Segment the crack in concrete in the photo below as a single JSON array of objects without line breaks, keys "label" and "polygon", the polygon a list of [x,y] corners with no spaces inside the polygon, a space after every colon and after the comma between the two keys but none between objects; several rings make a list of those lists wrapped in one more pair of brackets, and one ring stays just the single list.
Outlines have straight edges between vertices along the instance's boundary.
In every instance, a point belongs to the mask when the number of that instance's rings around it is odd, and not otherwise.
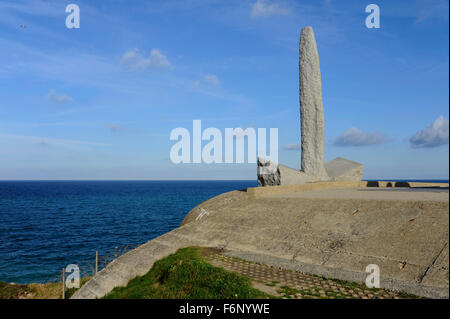
[{"label": "crack in concrete", "polygon": [[418,283],[422,283],[423,279],[424,279],[428,272],[435,263],[439,257],[444,251],[445,248],[447,247],[448,243],[445,243],[441,250],[439,252],[435,257],[430,264],[426,269],[423,274],[418,277]]}]

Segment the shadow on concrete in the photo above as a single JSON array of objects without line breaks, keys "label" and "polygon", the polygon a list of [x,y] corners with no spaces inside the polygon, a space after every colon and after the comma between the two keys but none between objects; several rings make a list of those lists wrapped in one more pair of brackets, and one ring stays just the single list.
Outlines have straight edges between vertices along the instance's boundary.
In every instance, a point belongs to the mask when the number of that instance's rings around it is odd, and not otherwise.
[{"label": "shadow on concrete", "polygon": [[396,182],[394,186],[395,187],[410,187],[410,184],[407,182]]}]

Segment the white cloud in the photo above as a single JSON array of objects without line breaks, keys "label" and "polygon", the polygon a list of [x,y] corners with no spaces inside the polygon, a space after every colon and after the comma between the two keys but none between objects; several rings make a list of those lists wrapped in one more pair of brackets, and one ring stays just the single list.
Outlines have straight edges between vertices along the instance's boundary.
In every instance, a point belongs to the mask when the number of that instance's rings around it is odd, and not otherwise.
[{"label": "white cloud", "polygon": [[57,94],[55,90],[53,89],[51,89],[47,96],[48,99],[54,102],[59,103],[64,103],[73,102],[73,99],[69,96],[65,94]]},{"label": "white cloud", "polygon": [[410,137],[409,141],[414,148],[429,148],[441,146],[449,143],[449,119],[448,119],[441,115],[434,122],[429,125],[423,130],[416,133],[411,137]]},{"label": "white cloud", "polygon": [[142,55],[141,54],[138,49],[135,49],[125,52],[121,59],[120,64],[130,69],[137,70],[143,70],[151,67],[160,68],[170,68],[171,64],[168,59],[160,50],[156,49],[152,49],[148,57],[147,58]]},{"label": "white cloud", "polygon": [[296,150],[301,150],[301,144],[299,143],[295,143],[297,144],[288,144],[283,147],[284,150],[293,150],[298,151]]},{"label": "white cloud", "polygon": [[220,81],[217,76],[212,74],[209,74],[205,76],[205,81],[211,84],[216,86],[220,84]]},{"label": "white cloud", "polygon": [[387,139],[378,132],[372,133],[366,133],[354,127],[352,127],[346,131],[340,136],[335,140],[334,145],[339,146],[363,146],[379,144],[386,142]]},{"label": "white cloud", "polygon": [[205,92],[204,90],[212,89],[211,88],[211,86],[218,86],[220,85],[220,81],[218,77],[216,75],[212,74],[208,74],[204,76],[203,75],[203,79],[197,80],[191,83],[190,88],[191,89],[200,92],[200,91]]},{"label": "white cloud", "polygon": [[258,0],[252,5],[251,12],[251,16],[254,17],[264,17],[276,15],[285,15],[289,14],[289,10],[278,3],[274,3],[273,1],[265,0]]}]

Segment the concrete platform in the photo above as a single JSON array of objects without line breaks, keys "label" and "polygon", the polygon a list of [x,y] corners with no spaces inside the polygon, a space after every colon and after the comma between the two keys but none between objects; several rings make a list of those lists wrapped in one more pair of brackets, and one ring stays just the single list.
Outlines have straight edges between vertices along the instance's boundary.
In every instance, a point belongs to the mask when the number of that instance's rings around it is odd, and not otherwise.
[{"label": "concrete platform", "polygon": [[333,278],[364,283],[366,278],[365,267],[370,264],[378,264],[381,274],[381,287],[433,298],[449,298],[449,260],[448,256],[449,220],[448,184],[441,188],[434,185],[427,186],[436,188],[423,190],[417,188],[425,185],[410,185],[414,189],[390,188],[383,182],[386,187],[368,188],[368,182],[335,182],[254,188],[226,193],[201,203],[188,214],[180,227],[145,244],[115,260],[78,291],[72,298],[100,298],[116,286],[124,285],[135,276],[145,274],[157,260],[174,252],[179,248],[194,245],[227,249],[231,255],[273,266]]},{"label": "concrete platform", "polygon": [[432,201],[449,202],[449,189],[423,188],[359,188],[357,189],[332,189],[298,192],[267,194],[266,197],[281,198],[306,198],[329,199],[357,199],[380,200],[392,200],[396,201],[401,200],[407,200],[412,201],[416,200],[425,201]]}]

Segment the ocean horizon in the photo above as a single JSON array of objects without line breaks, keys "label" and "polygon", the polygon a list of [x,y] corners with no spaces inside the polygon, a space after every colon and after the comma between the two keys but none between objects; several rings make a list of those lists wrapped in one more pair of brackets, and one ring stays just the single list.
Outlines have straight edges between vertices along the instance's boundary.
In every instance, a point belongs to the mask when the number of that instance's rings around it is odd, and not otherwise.
[{"label": "ocean horizon", "polygon": [[[59,278],[62,269],[69,264],[77,264],[84,267],[83,271],[89,271],[88,263],[94,263],[96,250],[105,262],[125,251],[125,247],[133,248],[178,227],[187,213],[201,202],[225,192],[257,186],[257,180],[20,180],[0,181],[0,281],[17,283],[46,282]],[[385,181],[412,182],[441,182],[448,183],[448,179],[392,179]]]},{"label": "ocean horizon", "polygon": [[[93,181],[104,182],[137,182],[141,181],[146,182],[191,182],[201,182],[205,181],[206,182],[211,181],[215,182],[226,181],[231,181],[235,182],[244,181],[244,182],[253,181],[257,182],[257,180],[239,179],[0,179],[0,182],[89,182]],[[450,179],[401,179],[395,178],[393,179],[362,179],[362,181],[383,181],[406,182],[425,182],[448,183]]]}]

